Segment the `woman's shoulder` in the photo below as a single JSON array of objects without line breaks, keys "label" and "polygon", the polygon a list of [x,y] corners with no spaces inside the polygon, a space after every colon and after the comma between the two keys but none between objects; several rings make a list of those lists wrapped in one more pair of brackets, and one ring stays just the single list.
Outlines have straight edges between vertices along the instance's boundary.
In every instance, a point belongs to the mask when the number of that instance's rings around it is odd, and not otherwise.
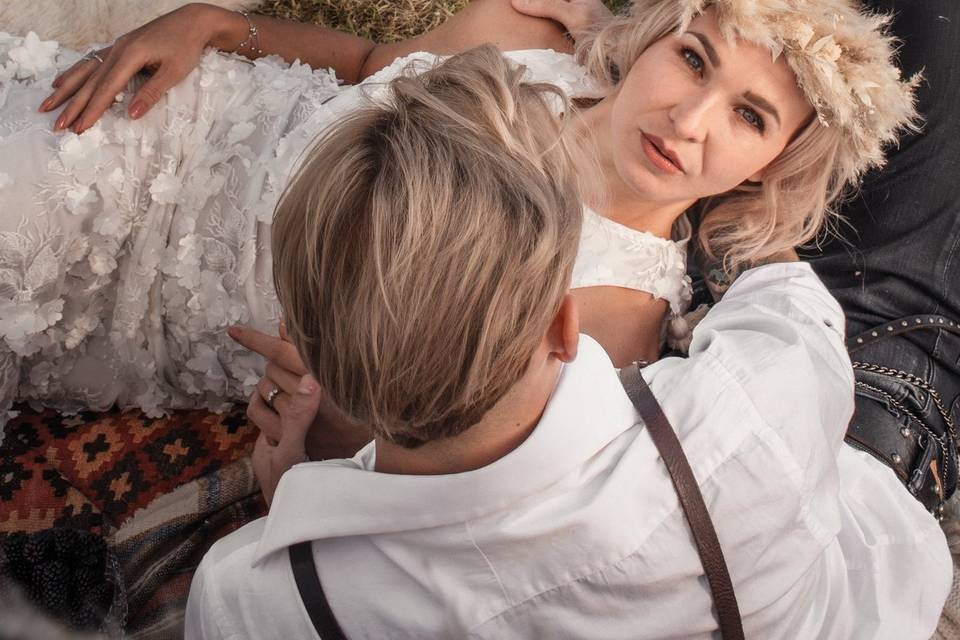
[{"label": "woman's shoulder", "polygon": [[[572,55],[548,49],[529,49],[504,52],[505,57],[517,64],[525,67],[524,80],[528,82],[547,83],[555,85],[571,98],[600,98],[603,94],[602,86],[581,65],[577,64]],[[360,85],[375,85],[387,83],[403,74],[417,74],[425,71],[450,57],[425,51],[418,51],[396,59],[391,63],[365,79]]]},{"label": "woman's shoulder", "polygon": [[689,304],[691,293],[690,280],[686,273],[686,245],[690,236],[689,224],[684,217],[675,226],[675,239],[666,239],[645,231],[639,231],[618,223],[585,207],[580,246],[572,278],[572,287],[616,286],[650,293],[656,298],[668,301],[674,315],[684,312]]},{"label": "woman's shoulder", "polygon": [[600,82],[590,75],[585,67],[578,64],[572,55],[548,49],[532,49],[505,52],[505,56],[512,61],[525,67],[525,80],[532,82],[543,82],[552,84],[558,87],[571,98],[601,98],[604,94],[604,89]]}]

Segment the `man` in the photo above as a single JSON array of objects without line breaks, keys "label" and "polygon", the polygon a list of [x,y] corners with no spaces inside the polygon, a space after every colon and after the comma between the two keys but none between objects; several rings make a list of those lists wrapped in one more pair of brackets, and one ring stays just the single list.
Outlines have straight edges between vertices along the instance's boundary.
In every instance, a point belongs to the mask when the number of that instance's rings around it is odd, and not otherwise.
[{"label": "man", "polygon": [[[546,111],[516,95],[521,88],[502,79],[504,61],[488,54],[459,56],[403,85],[418,88],[337,128],[319,147],[283,200],[275,224],[277,282],[291,335],[314,377],[278,379],[287,391],[274,446],[262,435],[256,460],[266,491],[283,470],[268,516],[219,541],[208,553],[195,576],[187,612],[187,637],[309,637],[315,628],[299,596],[287,548],[305,542],[333,615],[348,637],[567,637],[604,638],[709,637],[718,626],[695,545],[660,456],[604,351],[590,337],[578,335],[576,311],[567,293],[580,224],[568,157],[542,133],[553,131]],[[873,476],[871,463],[840,447],[852,406],[852,373],[843,343],[841,310],[808,266],[796,262],[764,266],[743,274],[698,328],[687,359],[668,358],[646,368],[643,374],[676,430],[712,516],[737,594],[748,637],[859,637],[887,632],[901,638],[930,634],[949,585],[945,548],[924,548],[918,529],[936,527],[894,480]],[[305,429],[319,403],[318,382],[329,402],[372,431],[375,440],[350,459],[303,463]],[[509,126],[491,124],[490,99],[500,104],[494,115],[535,109]],[[871,546],[855,535],[877,531],[876,513],[885,511],[883,544]],[[906,596],[888,587],[901,582],[923,586]],[[842,478],[853,478],[861,493],[851,495]],[[409,153],[431,148],[429,158]]]}]

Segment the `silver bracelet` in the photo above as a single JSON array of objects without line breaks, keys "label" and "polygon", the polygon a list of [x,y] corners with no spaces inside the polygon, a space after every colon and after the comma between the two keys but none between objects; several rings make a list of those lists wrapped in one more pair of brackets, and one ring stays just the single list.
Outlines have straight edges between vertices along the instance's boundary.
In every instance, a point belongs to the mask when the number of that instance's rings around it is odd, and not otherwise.
[{"label": "silver bracelet", "polygon": [[258,30],[249,14],[245,9],[236,11],[243,16],[247,20],[248,26],[248,37],[236,47],[237,51],[247,46],[251,53],[263,56],[264,52],[260,46],[260,39]]}]

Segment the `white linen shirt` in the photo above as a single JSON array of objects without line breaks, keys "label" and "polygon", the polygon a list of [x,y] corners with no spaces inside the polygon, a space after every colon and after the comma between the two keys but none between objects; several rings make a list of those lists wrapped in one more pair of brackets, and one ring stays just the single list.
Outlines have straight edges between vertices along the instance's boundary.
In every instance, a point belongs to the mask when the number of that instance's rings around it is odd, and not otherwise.
[{"label": "white linen shirt", "polygon": [[[717,634],[712,600],[692,538],[666,470],[603,349],[583,335],[578,358],[566,367],[536,429],[517,449],[483,469],[433,477],[375,473],[373,443],[352,459],[299,464],[283,476],[269,515],[225,537],[211,548],[195,574],[186,614],[186,638],[316,638],[296,589],[286,547],[310,539],[317,568],[332,609],[348,638],[705,638]],[[853,407],[853,374],[842,341],[844,320],[839,307],[805,263],[763,266],[743,274],[696,329],[688,358],[664,358],[643,372],[677,432],[712,515],[736,590],[748,638],[927,638],[932,632],[950,586],[951,564],[944,537],[935,522],[880,463],[841,444]]]}]

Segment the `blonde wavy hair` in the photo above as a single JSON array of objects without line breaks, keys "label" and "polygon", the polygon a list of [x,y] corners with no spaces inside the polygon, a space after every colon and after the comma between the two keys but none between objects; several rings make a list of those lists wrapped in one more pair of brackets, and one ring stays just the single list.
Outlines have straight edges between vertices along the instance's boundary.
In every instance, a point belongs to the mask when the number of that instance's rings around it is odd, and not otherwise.
[{"label": "blonde wavy hair", "polygon": [[[843,141],[843,133],[839,127],[827,127],[815,117],[804,125],[781,153],[765,170],[763,183],[745,183],[728,192],[703,199],[692,208],[699,218],[698,240],[704,253],[711,258],[720,261],[727,272],[732,273],[786,250],[809,243],[838,216],[837,209],[855,178],[841,166],[839,154]],[[677,32],[682,23],[685,5],[677,0],[635,0],[628,13],[616,16],[594,31],[577,36],[577,60],[612,90],[644,51],[656,41]]]},{"label": "blonde wavy hair", "polygon": [[554,86],[521,82],[522,69],[509,62],[491,45],[457,55],[425,72],[411,68],[384,88],[374,89],[377,99],[333,125],[310,151],[280,200],[273,223],[274,280],[290,336],[312,373],[336,406],[386,440],[408,447],[459,434],[480,420],[524,374],[530,359],[555,316],[568,289],[582,224],[581,178],[573,159],[581,156],[571,131],[549,108],[566,100]]}]

